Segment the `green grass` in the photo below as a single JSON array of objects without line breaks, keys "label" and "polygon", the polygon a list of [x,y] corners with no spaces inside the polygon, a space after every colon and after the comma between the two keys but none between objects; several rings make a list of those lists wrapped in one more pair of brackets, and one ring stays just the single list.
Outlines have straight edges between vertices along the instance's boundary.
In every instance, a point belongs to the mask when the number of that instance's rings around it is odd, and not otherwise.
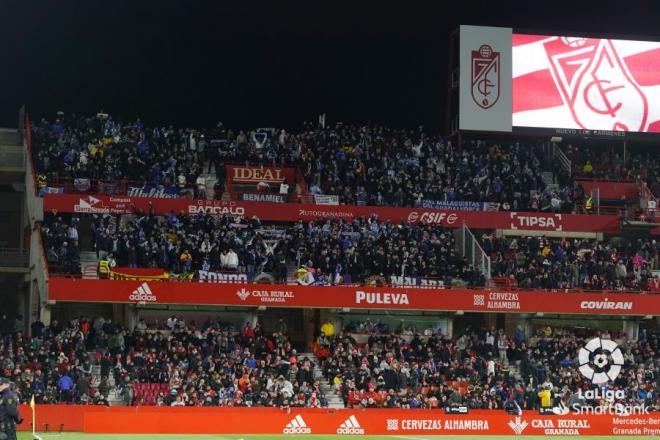
[{"label": "green grass", "polygon": [[[511,440],[516,436],[489,436],[467,435],[449,436],[427,435],[401,435],[381,436],[369,435],[355,436],[321,435],[289,436],[285,435],[176,435],[154,434],[95,434],[73,433],[49,433],[45,434],[39,434],[43,440],[240,440],[283,440],[297,437],[304,438],[311,438],[315,440],[337,440],[341,439],[372,440],[445,440],[452,438],[463,440]],[[589,439],[602,440],[622,438],[617,436],[583,436],[579,437],[567,436],[553,437],[553,439],[566,440]],[[31,433],[20,432],[17,440],[32,440]],[[520,438],[534,440],[547,440],[546,436],[525,436]],[[648,440],[650,437],[638,436],[625,436],[626,440],[644,439]]]}]

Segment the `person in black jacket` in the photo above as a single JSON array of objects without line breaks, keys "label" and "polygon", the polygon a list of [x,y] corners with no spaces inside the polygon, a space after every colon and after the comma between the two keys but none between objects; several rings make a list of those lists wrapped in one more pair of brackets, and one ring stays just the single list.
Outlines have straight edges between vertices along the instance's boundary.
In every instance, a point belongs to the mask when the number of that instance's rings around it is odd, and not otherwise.
[{"label": "person in black jacket", "polygon": [[18,407],[19,399],[15,392],[11,390],[12,381],[4,377],[0,379],[0,439],[12,440],[16,440],[16,424],[22,423],[22,419],[20,417]]}]

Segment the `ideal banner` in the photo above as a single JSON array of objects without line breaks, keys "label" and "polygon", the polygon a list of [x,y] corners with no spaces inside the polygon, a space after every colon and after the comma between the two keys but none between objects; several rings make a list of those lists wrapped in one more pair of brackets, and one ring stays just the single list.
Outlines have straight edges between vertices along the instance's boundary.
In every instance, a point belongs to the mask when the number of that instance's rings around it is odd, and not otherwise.
[{"label": "ideal banner", "polygon": [[153,282],[83,279],[49,277],[49,300],[57,301],[84,302],[180,304],[255,306],[341,308],[403,310],[421,310],[524,313],[531,312],[582,314],[634,315],[660,315],[660,295],[643,294],[563,292],[424,288],[412,287],[408,288],[359,286],[315,286],[225,283],[200,283],[193,286],[185,282]]},{"label": "ideal banner", "polygon": [[449,228],[459,228],[465,223],[470,229],[508,229],[551,232],[593,232],[616,233],[620,232],[620,220],[618,216],[610,215],[581,215],[531,212],[480,212],[415,208],[402,208],[340,205],[336,206],[325,206],[306,204],[287,204],[285,209],[280,205],[259,202],[188,199],[141,198],[120,196],[84,196],[72,194],[46,194],[44,198],[44,212],[51,212],[105,214],[133,214],[138,210],[147,213],[152,206],[157,215],[163,215],[173,211],[177,213],[222,215],[229,214],[248,218],[256,216],[263,221],[273,221],[288,222],[301,220],[305,221],[321,219],[340,219],[351,221],[355,218],[377,216],[381,221],[402,222],[417,224],[431,224]]},{"label": "ideal banner", "polygon": [[169,186],[167,187],[163,186],[145,185],[141,186],[135,185],[128,185],[126,190],[127,194],[126,195],[130,197],[166,198],[180,198],[180,193],[178,187]]},{"label": "ideal banner", "polygon": [[[660,414],[654,413],[640,415],[592,414],[542,415],[534,411],[525,411],[519,416],[510,415],[501,410],[472,410],[468,414],[450,415],[439,409],[308,409],[294,408],[288,411],[275,408],[198,407],[115,406],[111,407],[71,405],[36,405],[37,433],[46,423],[54,430],[62,425],[64,431],[79,431],[87,433],[130,434],[199,434],[242,435],[246,434],[295,435],[323,434],[328,435],[393,435],[397,436],[442,435],[477,435],[594,436],[631,435],[657,437],[660,433]],[[32,415],[29,405],[21,405],[20,412],[25,421],[17,428],[23,431],[31,429]],[[258,420],[260,423],[246,423],[246,420]]]},{"label": "ideal banner", "polygon": [[513,126],[557,128],[599,130],[617,132],[660,132],[660,42],[540,35],[514,34],[512,38],[512,62]]},{"label": "ideal banner", "polygon": [[460,26],[460,79],[459,102],[459,129],[464,130],[476,130],[512,132],[511,77],[511,47],[512,29],[480,26]]},{"label": "ideal banner", "polygon": [[295,181],[296,173],[296,169],[292,167],[277,168],[277,167],[250,166],[226,165],[227,175],[229,183],[257,183],[261,182],[274,183],[279,183],[285,180],[291,184]]}]

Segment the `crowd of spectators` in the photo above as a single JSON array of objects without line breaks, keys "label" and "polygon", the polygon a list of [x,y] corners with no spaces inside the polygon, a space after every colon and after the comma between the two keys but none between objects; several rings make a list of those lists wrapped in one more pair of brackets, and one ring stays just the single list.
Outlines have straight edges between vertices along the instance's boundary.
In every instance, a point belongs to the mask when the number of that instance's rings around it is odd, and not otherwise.
[{"label": "crowd of spectators", "polygon": [[[387,280],[392,276],[419,277],[440,280],[446,285],[461,284],[482,285],[486,282],[483,275],[457,254],[454,234],[435,225],[396,224],[380,221],[373,217],[351,220],[324,220],[265,226],[257,218],[243,219],[229,215],[222,216],[200,215],[177,215],[173,212],[166,216],[156,216],[151,213],[121,216],[99,215],[91,217],[91,240],[99,258],[112,258],[115,266],[159,268],[178,274],[199,271],[238,271],[252,277],[265,272],[273,275],[277,282],[286,282],[296,267],[306,274],[297,278],[299,283],[316,285],[361,283],[376,278]],[[76,217],[63,220],[62,216],[46,214],[44,231],[47,249],[53,248],[56,253],[67,240],[68,234],[79,222]]]},{"label": "crowd of spectators", "polygon": [[658,258],[660,247],[656,240],[648,239],[627,240],[616,238],[608,242],[584,239],[534,237],[500,238],[483,234],[482,243],[484,251],[491,256],[491,268],[493,277],[508,277],[514,285],[525,288],[564,289],[622,290],[628,289],[660,291],[652,271],[658,268]]},{"label": "crowd of spectators", "polygon": [[55,217],[52,222],[48,222],[42,225],[42,238],[45,249],[46,259],[50,270],[73,275],[81,273],[80,248],[78,222],[75,218],[68,222],[62,221],[61,217]]},{"label": "crowd of spectators", "polygon": [[628,152],[624,162],[623,152],[618,152],[613,149],[595,149],[587,147],[576,147],[568,144],[564,149],[566,155],[573,165],[575,175],[579,178],[592,178],[614,180],[643,181],[647,183],[648,187],[654,189],[653,194],[660,197],[660,182],[658,178],[660,174],[660,160],[658,160],[657,154],[640,152]]},{"label": "crowd of spectators", "polygon": [[[32,324],[32,337],[25,336],[18,330],[3,332],[0,353],[2,375],[11,379],[22,401],[28,401],[34,394],[36,403],[71,403],[109,405],[109,398],[120,399],[123,404],[153,404],[161,406],[242,406],[319,407],[328,405],[325,397],[320,391],[313,375],[314,366],[308,358],[299,358],[285,333],[265,334],[258,322],[254,327],[248,322],[243,329],[235,329],[230,325],[210,320],[200,325],[178,318],[168,319],[161,330],[150,329],[143,320],[132,331],[101,317],[92,320],[81,316],[64,326],[54,320],[47,328],[39,322]],[[144,384],[157,384],[156,393],[152,395],[144,392]]]},{"label": "crowd of spectators", "polygon": [[[60,114],[54,122],[42,120],[33,125],[33,148],[37,170],[49,179],[65,178],[93,178],[112,182],[123,179],[155,185],[184,187],[195,186],[204,171],[214,170],[220,186],[226,179],[225,163],[286,164],[300,167],[311,193],[339,195],[342,203],[397,206],[416,206],[425,201],[468,201],[497,203],[502,210],[571,212],[574,208],[571,177],[555,164],[544,164],[544,152],[535,146],[504,142],[466,141],[459,146],[439,136],[429,135],[423,130],[398,130],[377,126],[350,126],[341,124],[326,128],[308,125],[298,134],[276,129],[244,131],[227,129],[221,124],[210,130],[177,129],[173,127],[145,127],[141,120],[124,124],[104,113],[91,118]],[[548,188],[542,178],[542,171],[555,171],[558,187]]]},{"label": "crowd of spectators", "polygon": [[[577,355],[579,348],[584,346],[586,340],[570,331],[548,327],[538,329],[535,335],[527,338],[520,326],[513,335],[508,336],[501,330],[474,329],[451,339],[439,335],[406,337],[386,332],[373,332],[366,344],[358,344],[350,334],[340,334],[317,347],[317,355],[321,358],[325,377],[342,397],[347,406],[366,408],[376,407],[399,408],[442,408],[454,405],[464,405],[474,409],[502,409],[514,400],[520,409],[538,409],[541,405],[539,393],[549,389],[555,406],[561,403],[567,407],[576,404],[589,406],[645,403],[652,410],[660,410],[658,398],[660,356],[658,335],[641,331],[639,340],[623,340],[622,347],[626,364],[625,371],[612,383],[607,384],[608,389],[624,390],[626,398],[613,402],[585,398],[585,391],[594,386],[579,373]],[[604,330],[600,337],[611,338]]]},{"label": "crowd of spectators", "polygon": [[[287,326],[281,321],[275,325],[273,333],[266,334],[259,323],[248,322],[241,328],[210,319],[200,324],[174,316],[157,325],[148,325],[143,319],[131,330],[101,317],[93,319],[81,317],[63,325],[54,320],[48,327],[38,321],[32,324],[30,337],[23,335],[19,326],[3,315],[1,325],[0,359],[3,377],[10,378],[23,402],[34,394],[36,403],[69,403],[109,405],[109,398],[126,405],[324,407],[327,399],[314,375],[315,366],[309,358],[299,356],[287,337]],[[435,332],[410,335],[394,334],[385,328],[373,331],[366,343],[358,344],[351,334],[338,329],[335,335],[319,337],[315,352],[325,379],[349,407],[442,408],[451,405],[465,405],[473,409],[502,409],[513,400],[522,409],[537,409],[541,404],[539,393],[549,389],[556,405],[627,405],[644,403],[652,411],[660,410],[657,390],[660,385],[660,347],[657,332],[641,329],[637,340],[628,340],[624,334],[612,335],[606,330],[576,333],[572,330],[544,325],[528,336],[519,326],[511,336],[495,329],[469,328],[451,339]],[[613,401],[590,397],[586,391],[595,386],[578,371],[578,352],[587,340],[597,336],[606,339],[616,339],[624,357],[625,367],[619,377],[605,385],[608,390],[623,390],[624,398]]]}]

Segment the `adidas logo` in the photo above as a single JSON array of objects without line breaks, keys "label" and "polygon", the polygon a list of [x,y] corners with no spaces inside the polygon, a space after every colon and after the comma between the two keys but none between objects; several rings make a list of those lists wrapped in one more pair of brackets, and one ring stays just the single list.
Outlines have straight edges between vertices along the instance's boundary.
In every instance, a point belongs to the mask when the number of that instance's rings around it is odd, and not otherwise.
[{"label": "adidas logo", "polygon": [[146,282],[145,282],[135,290],[132,293],[129,297],[129,301],[150,302],[156,302],[157,298],[152,292],[150,288]]},{"label": "adidas logo", "polygon": [[283,430],[283,434],[311,434],[311,428],[309,428],[301,416],[302,415],[297,415],[287,424]]},{"label": "adidas logo", "polygon": [[365,435],[365,429],[361,428],[355,416],[351,415],[350,417],[343,422],[337,430],[337,434],[344,435]]}]

